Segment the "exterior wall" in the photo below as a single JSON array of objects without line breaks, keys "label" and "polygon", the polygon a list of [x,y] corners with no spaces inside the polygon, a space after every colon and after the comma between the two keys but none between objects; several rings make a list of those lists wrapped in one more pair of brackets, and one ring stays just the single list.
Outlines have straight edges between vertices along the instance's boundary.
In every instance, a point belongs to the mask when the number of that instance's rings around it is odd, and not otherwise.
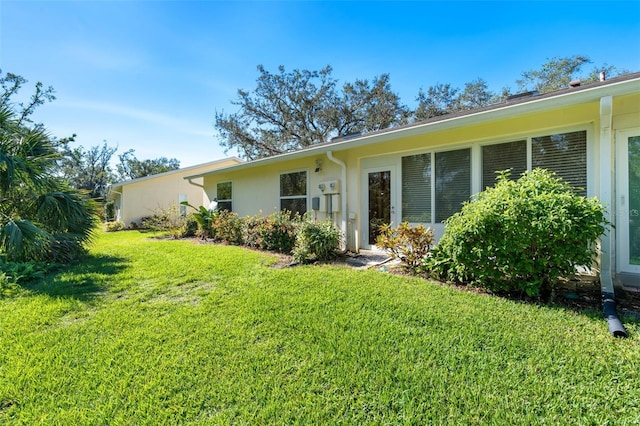
[{"label": "exterior wall", "polygon": [[[232,181],[233,211],[240,216],[247,216],[261,213],[267,215],[279,210],[280,204],[280,174],[289,172],[306,171],[308,180],[307,191],[308,202],[306,210],[311,210],[311,197],[320,196],[321,192],[318,188],[320,182],[328,180],[339,180],[341,175],[341,168],[327,159],[324,154],[307,158],[226,173],[222,172],[204,177],[205,197],[206,204],[217,197],[216,189],[218,183]],[[323,160],[320,172],[315,172],[316,164],[316,159]],[[322,220],[326,219],[326,214],[317,214],[315,218]]]},{"label": "exterior wall", "polygon": [[[122,184],[120,192],[116,198],[116,204],[119,211],[119,218],[127,227],[134,223],[139,224],[142,218],[153,215],[157,209],[167,209],[173,206],[178,206],[181,194],[185,195],[187,201],[193,206],[207,205],[204,196],[202,187],[191,184],[183,177],[209,171],[215,168],[227,167],[238,163],[237,159],[230,159],[216,163],[187,168],[176,171],[143,178]],[[191,180],[196,184],[202,185],[204,179],[200,178]]]},{"label": "exterior wall", "polygon": [[[422,132],[391,132],[361,143],[354,143],[345,148],[338,144],[329,145],[326,149],[332,150],[334,157],[346,163],[346,182],[341,182],[341,195],[346,198],[347,211],[333,215],[336,226],[346,221],[348,248],[356,251],[366,246],[362,238],[367,225],[364,219],[367,214],[367,192],[366,170],[384,167],[393,168],[396,172],[394,189],[397,218],[401,218],[401,157],[408,155],[465,148],[471,148],[471,193],[482,191],[482,146],[575,131],[587,131],[587,195],[601,198],[609,210],[614,210],[615,189],[615,134],[616,130],[640,127],[640,93],[633,94],[613,97],[611,129],[606,122],[601,123],[601,99],[591,100],[565,107],[512,115],[462,126],[456,118],[451,120],[452,125],[426,126]],[[311,210],[311,198],[320,194],[317,185],[322,181],[342,178],[342,168],[328,159],[325,151],[315,151],[303,158],[297,155],[237,169],[205,176],[204,181],[207,201],[215,198],[216,183],[226,181],[233,182],[233,210],[242,216],[260,213],[269,214],[279,209],[279,177],[281,173],[306,170],[308,177],[308,210]],[[437,239],[444,233],[443,223],[426,223],[434,229]],[[322,160],[322,171],[315,173],[316,160]],[[604,160],[602,154],[611,149],[611,161]],[[326,216],[318,212],[315,217],[321,221]],[[617,216],[612,212],[611,220],[615,226]],[[527,159],[529,169],[532,162],[530,151]],[[612,140],[601,140],[609,135]]]}]

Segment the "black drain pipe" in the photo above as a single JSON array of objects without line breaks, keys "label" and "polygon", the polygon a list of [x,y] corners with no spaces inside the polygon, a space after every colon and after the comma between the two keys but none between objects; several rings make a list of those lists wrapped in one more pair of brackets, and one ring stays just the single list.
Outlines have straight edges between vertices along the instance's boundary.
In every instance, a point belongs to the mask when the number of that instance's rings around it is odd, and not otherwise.
[{"label": "black drain pipe", "polygon": [[611,334],[615,337],[625,338],[628,337],[627,332],[619,318],[617,313],[615,299],[613,293],[607,292],[602,292],[602,297],[603,309],[605,317],[608,323],[608,327]]}]

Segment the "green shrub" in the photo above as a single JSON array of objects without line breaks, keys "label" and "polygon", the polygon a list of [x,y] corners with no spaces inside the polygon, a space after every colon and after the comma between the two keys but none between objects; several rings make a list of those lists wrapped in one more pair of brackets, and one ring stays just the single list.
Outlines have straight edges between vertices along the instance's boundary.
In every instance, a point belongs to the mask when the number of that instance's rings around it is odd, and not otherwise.
[{"label": "green shrub", "polygon": [[299,224],[295,234],[296,238],[295,246],[293,249],[293,256],[296,261],[304,262],[310,259],[323,260],[328,260],[334,258],[339,249],[341,233],[333,225],[331,221],[318,222],[304,221]]},{"label": "green shrub", "polygon": [[226,210],[214,211],[211,216],[211,236],[216,241],[223,241],[230,244],[240,245],[243,244],[243,221],[237,214]]},{"label": "green shrub", "polygon": [[186,238],[195,237],[198,232],[198,223],[192,212],[191,214],[187,215],[183,224],[180,231],[180,238]]},{"label": "green shrub", "polygon": [[558,278],[574,275],[576,265],[591,266],[596,253],[595,243],[604,232],[607,225],[602,204],[596,198],[587,198],[577,195],[573,188],[547,170],[536,169],[525,173],[516,181],[508,180],[507,173],[503,172],[495,186],[479,194],[476,199],[465,204],[461,211],[448,219],[443,237],[426,263],[427,268],[448,279],[477,284],[493,291],[519,291],[531,296],[553,297],[554,288]]},{"label": "green shrub", "polygon": [[296,230],[302,219],[299,214],[293,214],[288,211],[277,211],[266,217],[261,215],[250,217],[245,219],[244,234],[244,242],[247,246],[288,254],[292,253],[296,240]]},{"label": "green shrub", "polygon": [[115,220],[115,214],[116,210],[115,207],[115,203],[113,200],[109,200],[104,203],[103,210],[103,217],[106,222],[110,222]]},{"label": "green shrub", "polygon": [[123,222],[119,221],[114,221],[112,222],[107,222],[104,224],[104,228],[106,232],[112,232],[121,231],[125,229],[125,225]]},{"label": "green shrub", "polygon": [[409,270],[414,273],[422,266],[424,258],[428,255],[434,240],[432,228],[425,228],[422,224],[412,228],[407,222],[403,222],[396,229],[387,224],[381,226],[379,234],[376,241],[376,246],[389,252],[394,259],[400,259],[405,267]]},{"label": "green shrub", "polygon": [[7,262],[0,259],[0,282],[4,282],[4,284],[13,283],[22,283],[43,278],[46,273],[56,266],[55,264],[47,264],[46,262],[38,261],[14,262]]},{"label": "green shrub", "polygon": [[177,205],[173,205],[166,209],[159,208],[155,210],[153,216],[146,217],[141,220],[141,228],[156,231],[167,232],[174,238],[180,238],[182,232],[182,228],[186,220],[185,216],[181,214]]}]

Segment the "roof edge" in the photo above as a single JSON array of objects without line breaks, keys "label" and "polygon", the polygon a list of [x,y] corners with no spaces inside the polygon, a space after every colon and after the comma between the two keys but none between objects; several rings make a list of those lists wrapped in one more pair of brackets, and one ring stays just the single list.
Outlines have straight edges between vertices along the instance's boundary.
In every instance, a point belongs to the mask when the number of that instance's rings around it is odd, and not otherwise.
[{"label": "roof edge", "polygon": [[[498,119],[511,115],[516,116],[538,111],[556,109],[568,104],[586,102],[603,96],[612,95],[617,96],[640,91],[640,72],[623,75],[601,82],[595,82],[581,86],[566,88],[527,98],[501,102],[472,110],[448,114],[423,121],[363,134],[361,136],[320,143],[298,150],[284,153],[217,169],[213,171],[185,177],[184,179],[192,179],[220,173],[233,169],[234,171],[278,162],[285,159],[296,159],[319,154],[329,150],[340,151],[364,145],[382,142],[391,139],[401,132],[408,136],[433,131],[444,130],[459,125],[470,125],[480,122]],[[634,90],[627,90],[630,85]]]}]

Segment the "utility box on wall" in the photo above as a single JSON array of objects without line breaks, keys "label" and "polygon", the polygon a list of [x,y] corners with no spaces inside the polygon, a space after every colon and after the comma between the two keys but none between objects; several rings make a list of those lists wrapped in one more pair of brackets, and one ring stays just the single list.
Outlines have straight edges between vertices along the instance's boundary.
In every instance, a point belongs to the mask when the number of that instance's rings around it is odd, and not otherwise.
[{"label": "utility box on wall", "polygon": [[339,181],[340,180],[331,180],[329,181],[324,181],[319,183],[318,188],[323,194],[336,194],[340,192]]},{"label": "utility box on wall", "polygon": [[341,195],[339,194],[332,194],[328,196],[331,197],[332,212],[338,212],[340,211],[341,201]]}]

